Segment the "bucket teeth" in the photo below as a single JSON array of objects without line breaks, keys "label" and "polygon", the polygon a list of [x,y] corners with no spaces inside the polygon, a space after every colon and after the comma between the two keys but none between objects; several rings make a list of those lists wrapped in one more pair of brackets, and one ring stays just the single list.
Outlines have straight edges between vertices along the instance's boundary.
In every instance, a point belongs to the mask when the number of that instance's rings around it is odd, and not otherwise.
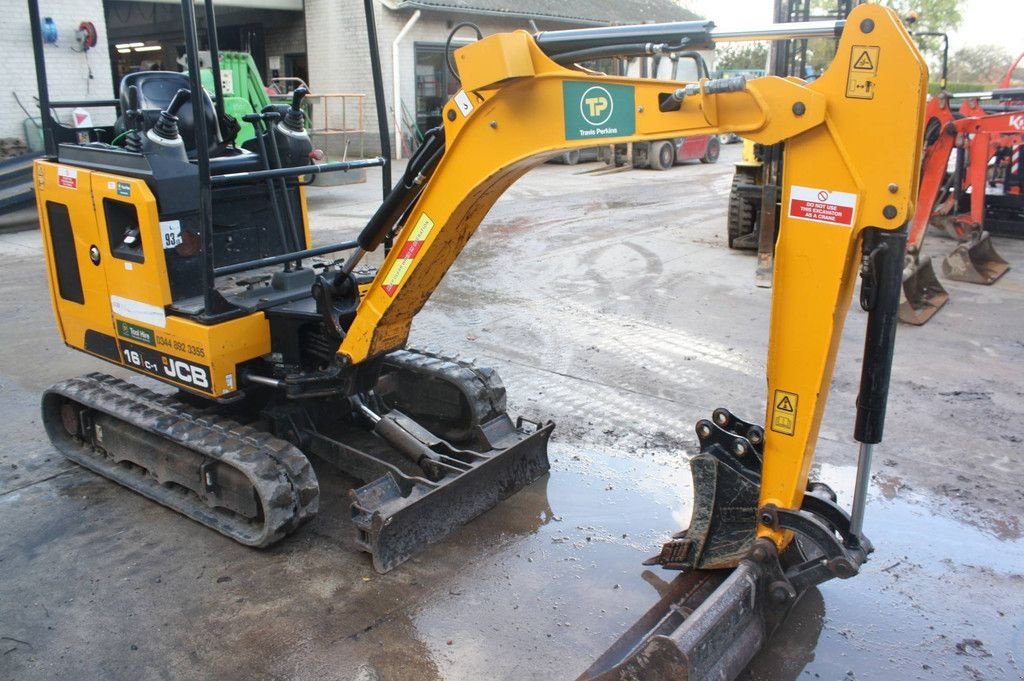
[{"label": "bucket teeth", "polygon": [[657,564],[669,569],[715,569],[735,567],[750,551],[756,536],[756,518],[760,489],[762,431],[760,427],[741,421],[724,409],[718,409],[711,420],[701,420],[696,427],[702,451],[690,461],[694,493],[693,515],[688,529],[665,543],[660,554],[646,561],[647,566]]}]

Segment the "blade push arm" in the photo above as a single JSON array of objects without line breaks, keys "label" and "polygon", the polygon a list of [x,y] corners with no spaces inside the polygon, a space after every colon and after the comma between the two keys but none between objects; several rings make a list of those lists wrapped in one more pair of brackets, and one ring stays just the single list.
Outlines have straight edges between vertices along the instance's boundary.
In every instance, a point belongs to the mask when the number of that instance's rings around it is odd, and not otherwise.
[{"label": "blade push arm", "polygon": [[[788,508],[800,507],[843,324],[859,267],[861,232],[868,227],[897,230],[909,219],[918,182],[926,72],[917,49],[894,14],[876,5],[861,5],[850,15],[835,62],[822,77],[810,84],[772,77],[748,81],[742,90],[712,94],[707,81],[695,93],[684,84],[606,76],[560,66],[549,58],[526,32],[494,35],[455,52],[464,89],[443,108],[446,147],[358,311],[338,351],[343,360],[356,364],[405,344],[412,321],[500,194],[529,169],[570,148],[733,131],[760,143],[786,142],[781,219],[773,295],[768,366],[768,400],[762,502]],[[682,97],[676,110],[662,105],[672,96]],[[782,532],[761,528],[781,543]]]}]

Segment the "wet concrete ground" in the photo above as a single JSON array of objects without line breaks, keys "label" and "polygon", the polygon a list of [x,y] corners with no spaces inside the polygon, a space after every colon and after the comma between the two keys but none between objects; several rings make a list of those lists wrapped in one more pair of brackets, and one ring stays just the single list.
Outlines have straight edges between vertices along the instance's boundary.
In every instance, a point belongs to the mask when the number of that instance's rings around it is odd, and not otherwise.
[{"label": "wet concrete ground", "polygon": [[[1,235],[0,369],[0,679],[104,678],[115,679],[572,679],[658,598],[657,587],[673,573],[645,571],[640,562],[689,521],[691,496],[687,459],[697,450],[692,425],[720,405],[754,421],[764,412],[763,362],[770,292],[753,287],[753,258],[724,248],[724,205],[738,146],[730,146],[716,166],[686,165],[664,173],[637,171],[595,177],[578,173],[587,167],[544,166],[528,174],[499,202],[413,327],[413,345],[452,351],[500,369],[515,413],[556,420],[551,474],[388,575],[377,575],[351,542],[342,481],[323,472],[321,515],[297,535],[266,551],[248,550],[64,461],[46,441],[37,417],[40,391],[60,378],[110,367],[63,348],[54,330],[37,232]],[[877,550],[859,576],[809,593],[773,642],[752,664],[744,679],[1020,679],[1024,670],[1024,550],[1019,462],[1024,429],[1024,242],[997,240],[997,248],[1014,268],[992,288],[946,282],[952,301],[926,327],[900,327],[886,439],[878,449],[866,529]],[[856,451],[851,435],[865,315],[853,308],[845,334],[814,470],[849,503]],[[350,235],[372,211],[380,189],[372,173],[368,185],[311,190],[309,203],[318,243]],[[952,242],[932,238],[927,251],[942,254]]]}]

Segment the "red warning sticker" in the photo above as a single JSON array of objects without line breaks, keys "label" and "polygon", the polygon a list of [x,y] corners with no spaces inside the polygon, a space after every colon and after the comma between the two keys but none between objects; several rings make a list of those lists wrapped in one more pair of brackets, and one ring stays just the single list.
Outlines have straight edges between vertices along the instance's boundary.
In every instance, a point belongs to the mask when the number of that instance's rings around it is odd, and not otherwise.
[{"label": "red warning sticker", "polygon": [[57,170],[58,174],[58,184],[63,187],[74,189],[77,189],[77,183],[78,173],[76,169],[59,166]]},{"label": "red warning sticker", "polygon": [[790,193],[788,217],[829,224],[851,227],[853,223],[857,198],[856,194],[794,185]]}]

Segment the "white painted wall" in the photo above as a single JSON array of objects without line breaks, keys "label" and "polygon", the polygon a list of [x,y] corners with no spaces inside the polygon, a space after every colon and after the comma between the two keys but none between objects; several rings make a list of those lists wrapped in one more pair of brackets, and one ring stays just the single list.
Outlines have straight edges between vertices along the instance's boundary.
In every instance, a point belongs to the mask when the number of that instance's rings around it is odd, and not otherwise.
[{"label": "white painted wall", "polygon": [[[40,0],[40,15],[53,17],[58,30],[58,42],[44,46],[51,99],[113,99],[112,81],[102,0]],[[0,92],[0,137],[23,137],[25,114],[18,105],[12,92],[16,92],[22,103],[36,117],[40,113],[34,99],[37,95],[34,61],[27,3],[23,0],[0,0],[3,18],[0,22],[0,59],[6,75],[5,86]],[[98,45],[87,53],[76,52],[75,33],[81,21],[91,21],[98,31]],[[114,121],[113,109],[90,109],[95,125],[107,125]],[[71,110],[60,110],[57,115],[64,121],[71,121]]]},{"label": "white painted wall", "polygon": [[[359,0],[305,0],[307,54],[310,73],[310,87],[313,93],[334,92],[359,92],[365,94],[364,122],[367,154],[376,154],[379,147],[363,5]],[[477,15],[441,14],[424,11],[421,18],[404,40],[400,47],[401,97],[410,112],[415,110],[415,57],[414,46],[416,42],[444,43],[451,25],[464,19],[475,22],[485,34],[529,28],[527,20],[504,20]],[[393,130],[394,112],[392,97],[392,42],[412,14],[412,10],[394,11],[375,1],[376,17],[388,119]],[[473,39],[472,30],[462,29],[457,38]],[[570,27],[541,22],[540,29]]]}]

